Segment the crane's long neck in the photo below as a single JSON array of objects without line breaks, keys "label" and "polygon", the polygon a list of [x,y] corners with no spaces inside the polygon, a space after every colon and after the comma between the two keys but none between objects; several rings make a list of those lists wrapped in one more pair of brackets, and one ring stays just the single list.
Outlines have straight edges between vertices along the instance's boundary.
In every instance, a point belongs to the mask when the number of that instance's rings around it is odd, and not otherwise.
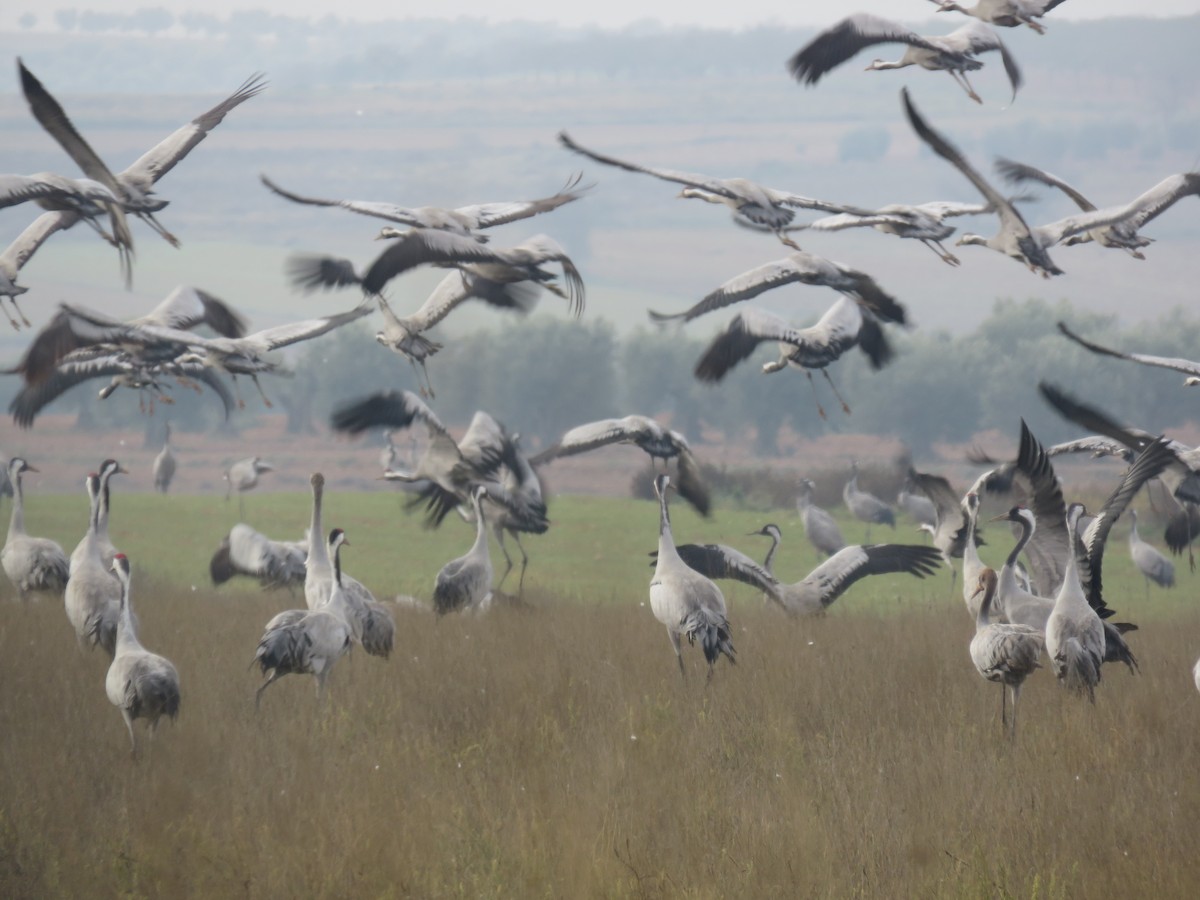
[{"label": "crane's long neck", "polygon": [[314,485],[312,490],[313,498],[309,537],[309,551],[306,563],[306,570],[310,577],[324,577],[329,575],[331,565],[322,524],[323,485]]},{"label": "crane's long neck", "polygon": [[477,534],[471,550],[471,554],[486,554],[488,550],[486,528],[486,522],[482,507],[482,500],[481,496],[478,492],[473,495],[472,500],[475,514]]},{"label": "crane's long neck", "polygon": [[773,560],[781,542],[780,538],[776,532],[773,531],[769,534],[772,539],[772,545],[765,556],[763,565],[768,573],[773,574]]},{"label": "crane's long neck", "polygon": [[994,578],[989,580],[985,588],[983,597],[980,603],[976,618],[976,627],[977,631],[981,630],[987,627],[991,624],[991,607],[997,588],[997,582]]},{"label": "crane's long neck", "polygon": [[[332,554],[332,575],[327,605],[340,613],[349,621],[349,610],[342,578],[342,571],[340,563],[340,553],[341,541],[330,544]],[[327,548],[326,552],[327,558],[331,550]]]},{"label": "crane's long neck", "polygon": [[116,645],[116,654],[119,655],[130,650],[142,648],[136,634],[131,607],[131,586],[129,576],[121,577],[122,585],[121,609],[117,624]]},{"label": "crane's long neck", "polygon": [[1021,530],[1021,534],[1005,562],[1005,569],[1012,571],[1016,567],[1018,558],[1034,532],[1034,527],[1029,521],[1022,517],[1016,520]]},{"label": "crane's long neck", "polygon": [[13,490],[13,503],[8,532],[8,540],[11,541],[14,537],[25,535],[23,515],[23,498],[22,477],[20,473],[10,471],[10,480]]},{"label": "crane's long neck", "polygon": [[95,529],[97,537],[103,540],[108,541],[108,526],[110,507],[110,499],[109,482],[112,472],[101,473],[97,502],[97,508],[95,518]]},{"label": "crane's long neck", "polygon": [[658,552],[658,565],[662,565],[664,559],[678,558],[678,552],[675,546],[670,522],[666,492],[665,488],[659,495],[660,511],[660,534]]},{"label": "crane's long neck", "polygon": [[1068,552],[1067,563],[1064,573],[1062,585],[1055,600],[1056,608],[1061,604],[1086,607],[1090,608],[1079,575],[1079,568],[1077,550],[1077,529],[1079,513],[1073,512],[1067,519]]},{"label": "crane's long neck", "polygon": [[978,568],[983,564],[978,554],[975,538],[978,510],[978,506],[968,506],[967,525],[967,530],[965,544],[963,550],[964,563],[973,567]]}]

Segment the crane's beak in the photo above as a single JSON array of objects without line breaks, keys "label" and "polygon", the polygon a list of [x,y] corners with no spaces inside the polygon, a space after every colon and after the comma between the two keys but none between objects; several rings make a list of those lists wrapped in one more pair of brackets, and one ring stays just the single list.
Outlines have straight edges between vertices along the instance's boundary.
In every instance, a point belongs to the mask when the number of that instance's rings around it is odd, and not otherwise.
[{"label": "crane's beak", "polygon": [[28,464],[27,463],[23,471],[27,472],[40,473],[40,470],[33,466]]},{"label": "crane's beak", "polygon": [[120,465],[119,464],[115,473],[120,474],[130,474],[129,470]]},{"label": "crane's beak", "polygon": [[988,521],[995,522],[1000,521],[1004,521],[1009,519],[1008,513],[1004,513],[990,518]]}]

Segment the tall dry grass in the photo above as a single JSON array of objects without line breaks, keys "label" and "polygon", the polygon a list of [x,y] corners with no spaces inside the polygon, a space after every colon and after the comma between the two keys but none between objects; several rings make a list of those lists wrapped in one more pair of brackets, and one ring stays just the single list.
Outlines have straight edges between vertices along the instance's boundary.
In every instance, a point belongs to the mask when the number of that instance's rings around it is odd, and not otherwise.
[{"label": "tall dry grass", "polygon": [[176,661],[183,684],[183,714],[133,763],[120,717],[104,698],[105,658],[78,649],[58,603],[0,609],[0,895],[7,897],[661,897],[774,896],[971,897],[1195,897],[1200,891],[1195,829],[1200,819],[1200,703],[1188,675],[1200,633],[1200,612],[1183,612],[1135,636],[1144,671],[1138,678],[1108,666],[1094,708],[1066,695],[1044,671],[1028,682],[1018,745],[1002,740],[996,687],[977,678],[966,655],[971,626],[960,604],[921,601],[915,588],[893,616],[841,606],[823,620],[792,622],[750,600],[731,610],[740,664],[721,667],[707,686],[698,651],[688,653],[689,678],[681,682],[663,629],[638,602],[568,603],[536,593],[529,611],[499,610],[479,619],[400,612],[398,651],[386,662],[357,654],[334,671],[328,703],[317,703],[312,678],[288,677],[268,691],[256,716],[252,696],[259,677],[246,669],[262,625],[281,601],[256,594],[178,590],[134,575],[144,644]]}]

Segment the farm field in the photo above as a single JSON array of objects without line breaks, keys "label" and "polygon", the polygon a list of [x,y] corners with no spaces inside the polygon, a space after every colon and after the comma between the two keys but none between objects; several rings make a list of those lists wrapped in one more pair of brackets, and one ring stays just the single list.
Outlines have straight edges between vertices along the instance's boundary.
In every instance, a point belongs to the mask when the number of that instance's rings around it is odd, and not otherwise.
[{"label": "farm field", "polygon": [[[1114,530],[1104,584],[1112,607],[1143,627],[1129,640],[1143,667],[1139,677],[1107,666],[1094,708],[1069,696],[1043,671],[1026,684],[1017,746],[1001,738],[996,688],[976,676],[966,650],[973,627],[947,578],[878,577],[860,582],[821,619],[789,620],[749,590],[727,589],[738,659],[706,684],[699,650],[687,651],[688,679],[680,680],[665,634],[649,611],[647,552],[655,547],[657,515],[651,502],[563,496],[551,502],[551,531],[526,541],[531,557],[524,605],[440,620],[419,610],[397,608],[397,649],[388,662],[355,653],[334,671],[328,703],[317,703],[311,678],[285,677],[253,711],[258,674],[246,668],[266,619],[303,599],[208,583],[206,562],[237,513],[218,497],[114,494],[111,536],[134,563],[134,599],[144,645],[173,659],[183,680],[182,714],[131,762],[121,718],[104,697],[105,659],[77,648],[59,602],[0,606],[0,893],[7,897],[776,896],[1195,897],[1200,877],[1191,830],[1200,815],[1200,706],[1189,673],[1200,647],[1194,576],[1181,564],[1178,588],[1148,597],[1124,554],[1124,525]],[[433,533],[402,513],[395,495],[330,492],[325,523],[347,529],[346,568],[383,598],[405,592],[427,601],[437,568],[470,545],[470,528],[452,521]],[[793,512],[722,511],[705,523],[678,502],[671,511],[678,540],[724,541],[761,556],[767,541],[745,535],[770,519],[783,527],[780,573],[798,579],[816,563]],[[306,493],[248,495],[246,520],[277,538],[297,537],[309,517]],[[85,516],[79,496],[27,496],[27,528],[74,547]],[[984,559],[998,563],[1010,539],[992,526]],[[849,540],[862,540],[861,526],[843,522]]]}]

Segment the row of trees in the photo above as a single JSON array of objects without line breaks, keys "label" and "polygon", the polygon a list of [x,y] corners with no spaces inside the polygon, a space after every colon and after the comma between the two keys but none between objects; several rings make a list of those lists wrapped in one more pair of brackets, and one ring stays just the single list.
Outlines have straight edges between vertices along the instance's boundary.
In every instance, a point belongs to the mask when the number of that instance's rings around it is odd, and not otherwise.
[{"label": "row of trees", "polygon": [[[696,443],[715,436],[734,441],[752,440],[759,456],[774,455],[781,428],[812,436],[830,432],[865,433],[901,438],[921,457],[938,441],[961,442],[990,427],[1012,432],[1022,416],[1046,440],[1065,439],[1076,432],[1040,401],[1036,387],[1043,378],[1146,429],[1167,431],[1195,418],[1193,397],[1181,387],[1181,376],[1093,355],[1062,338],[1054,324],[1061,319],[1099,341],[1169,356],[1200,356],[1200,317],[1180,310],[1152,322],[1122,329],[1113,319],[1078,311],[1066,303],[998,301],[988,319],[969,335],[891,330],[897,358],[878,373],[854,350],[830,371],[854,412],[845,416],[819,375],[811,388],[794,368],[768,377],[758,367],[776,352],[767,346],[718,385],[699,384],[691,373],[705,343],[677,332],[640,331],[619,339],[609,324],[538,317],[454,338],[428,363],[437,395],[430,403],[449,424],[464,425],[476,409],[486,409],[523,435],[529,448],[546,443],[577,423],[634,412],[664,417]],[[322,428],[337,403],[383,389],[417,389],[409,364],[375,345],[369,328],[349,328],[312,344],[293,363],[293,378],[263,380],[292,431],[308,434]],[[223,425],[215,399],[176,388],[177,403],[164,412],[183,429],[241,428],[267,413],[250,385],[242,384],[248,408]],[[145,421],[148,431],[158,427],[139,410],[139,399],[123,391],[101,405],[92,386],[82,386],[58,404],[79,409],[81,426],[94,427]],[[830,414],[824,422],[817,413],[813,389]]]}]

